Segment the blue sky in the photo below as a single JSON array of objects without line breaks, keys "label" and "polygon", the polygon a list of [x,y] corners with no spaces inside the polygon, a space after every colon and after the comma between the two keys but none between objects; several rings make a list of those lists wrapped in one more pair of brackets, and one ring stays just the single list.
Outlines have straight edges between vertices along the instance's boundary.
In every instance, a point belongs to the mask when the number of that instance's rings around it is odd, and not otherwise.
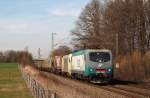
[{"label": "blue sky", "polygon": [[[71,29],[75,26],[75,22],[78,18],[79,15],[81,11],[90,0],[0,0],[0,50],[3,51],[12,49],[15,50],[24,50],[25,47],[28,46],[31,53],[33,53],[34,57],[38,56],[37,55],[38,48],[41,48],[41,52],[43,57],[47,57],[50,51],[51,47],[51,35],[50,37],[51,32],[54,32],[58,34],[55,37],[55,43],[59,42],[63,39],[69,36],[69,33]],[[68,41],[67,39],[66,42]]]}]

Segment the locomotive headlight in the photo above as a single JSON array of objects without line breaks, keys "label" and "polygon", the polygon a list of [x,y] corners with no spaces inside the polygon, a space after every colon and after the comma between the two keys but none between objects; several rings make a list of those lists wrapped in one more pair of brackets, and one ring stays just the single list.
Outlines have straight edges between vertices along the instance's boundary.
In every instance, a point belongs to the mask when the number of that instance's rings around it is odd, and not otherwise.
[{"label": "locomotive headlight", "polygon": [[109,72],[111,72],[111,69],[108,69]]},{"label": "locomotive headlight", "polygon": [[91,73],[93,70],[94,69],[90,69]]}]

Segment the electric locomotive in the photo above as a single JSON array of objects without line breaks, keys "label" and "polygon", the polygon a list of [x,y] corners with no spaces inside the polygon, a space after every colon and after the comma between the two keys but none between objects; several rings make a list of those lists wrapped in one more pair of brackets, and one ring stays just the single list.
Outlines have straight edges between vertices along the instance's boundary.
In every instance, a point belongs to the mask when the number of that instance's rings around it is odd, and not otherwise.
[{"label": "electric locomotive", "polygon": [[93,82],[107,82],[111,80],[113,76],[113,71],[112,58],[112,54],[110,50],[101,50],[89,49],[85,49],[87,50],[82,50],[75,52],[72,53],[72,59],[70,61],[72,62],[71,75],[72,76],[73,76],[83,79],[81,78],[85,79],[86,78]]}]

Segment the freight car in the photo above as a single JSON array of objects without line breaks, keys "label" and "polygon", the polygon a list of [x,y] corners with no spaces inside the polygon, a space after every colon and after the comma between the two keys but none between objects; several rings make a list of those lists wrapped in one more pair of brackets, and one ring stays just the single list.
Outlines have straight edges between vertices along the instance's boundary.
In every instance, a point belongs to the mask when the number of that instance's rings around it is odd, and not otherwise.
[{"label": "freight car", "polygon": [[72,62],[72,54],[67,55],[63,56],[62,61],[62,74],[70,77],[71,76]]},{"label": "freight car", "polygon": [[89,80],[93,82],[103,82],[110,81],[112,79],[113,75],[113,69],[112,58],[112,54],[110,50],[89,49],[85,49],[87,50],[82,50],[74,52],[68,55],[66,55],[62,57],[56,56],[57,57],[52,57],[50,60],[51,63],[50,64],[51,67],[49,68],[53,71],[51,72],[57,73],[59,69],[59,73],[66,75],[73,78],[77,78]]},{"label": "freight car", "polygon": [[53,73],[57,74],[61,74],[62,70],[61,71],[62,67],[62,56],[50,56],[48,59],[47,70]]}]

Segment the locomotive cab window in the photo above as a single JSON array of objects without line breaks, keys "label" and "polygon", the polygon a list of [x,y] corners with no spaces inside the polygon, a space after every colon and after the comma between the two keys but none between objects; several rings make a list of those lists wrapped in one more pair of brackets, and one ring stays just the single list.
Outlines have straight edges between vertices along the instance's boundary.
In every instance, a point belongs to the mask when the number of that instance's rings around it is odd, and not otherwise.
[{"label": "locomotive cab window", "polygon": [[89,52],[89,57],[91,61],[96,62],[98,62],[103,63],[101,62],[106,62],[110,61],[110,54],[107,52],[91,52],[90,54]]}]

